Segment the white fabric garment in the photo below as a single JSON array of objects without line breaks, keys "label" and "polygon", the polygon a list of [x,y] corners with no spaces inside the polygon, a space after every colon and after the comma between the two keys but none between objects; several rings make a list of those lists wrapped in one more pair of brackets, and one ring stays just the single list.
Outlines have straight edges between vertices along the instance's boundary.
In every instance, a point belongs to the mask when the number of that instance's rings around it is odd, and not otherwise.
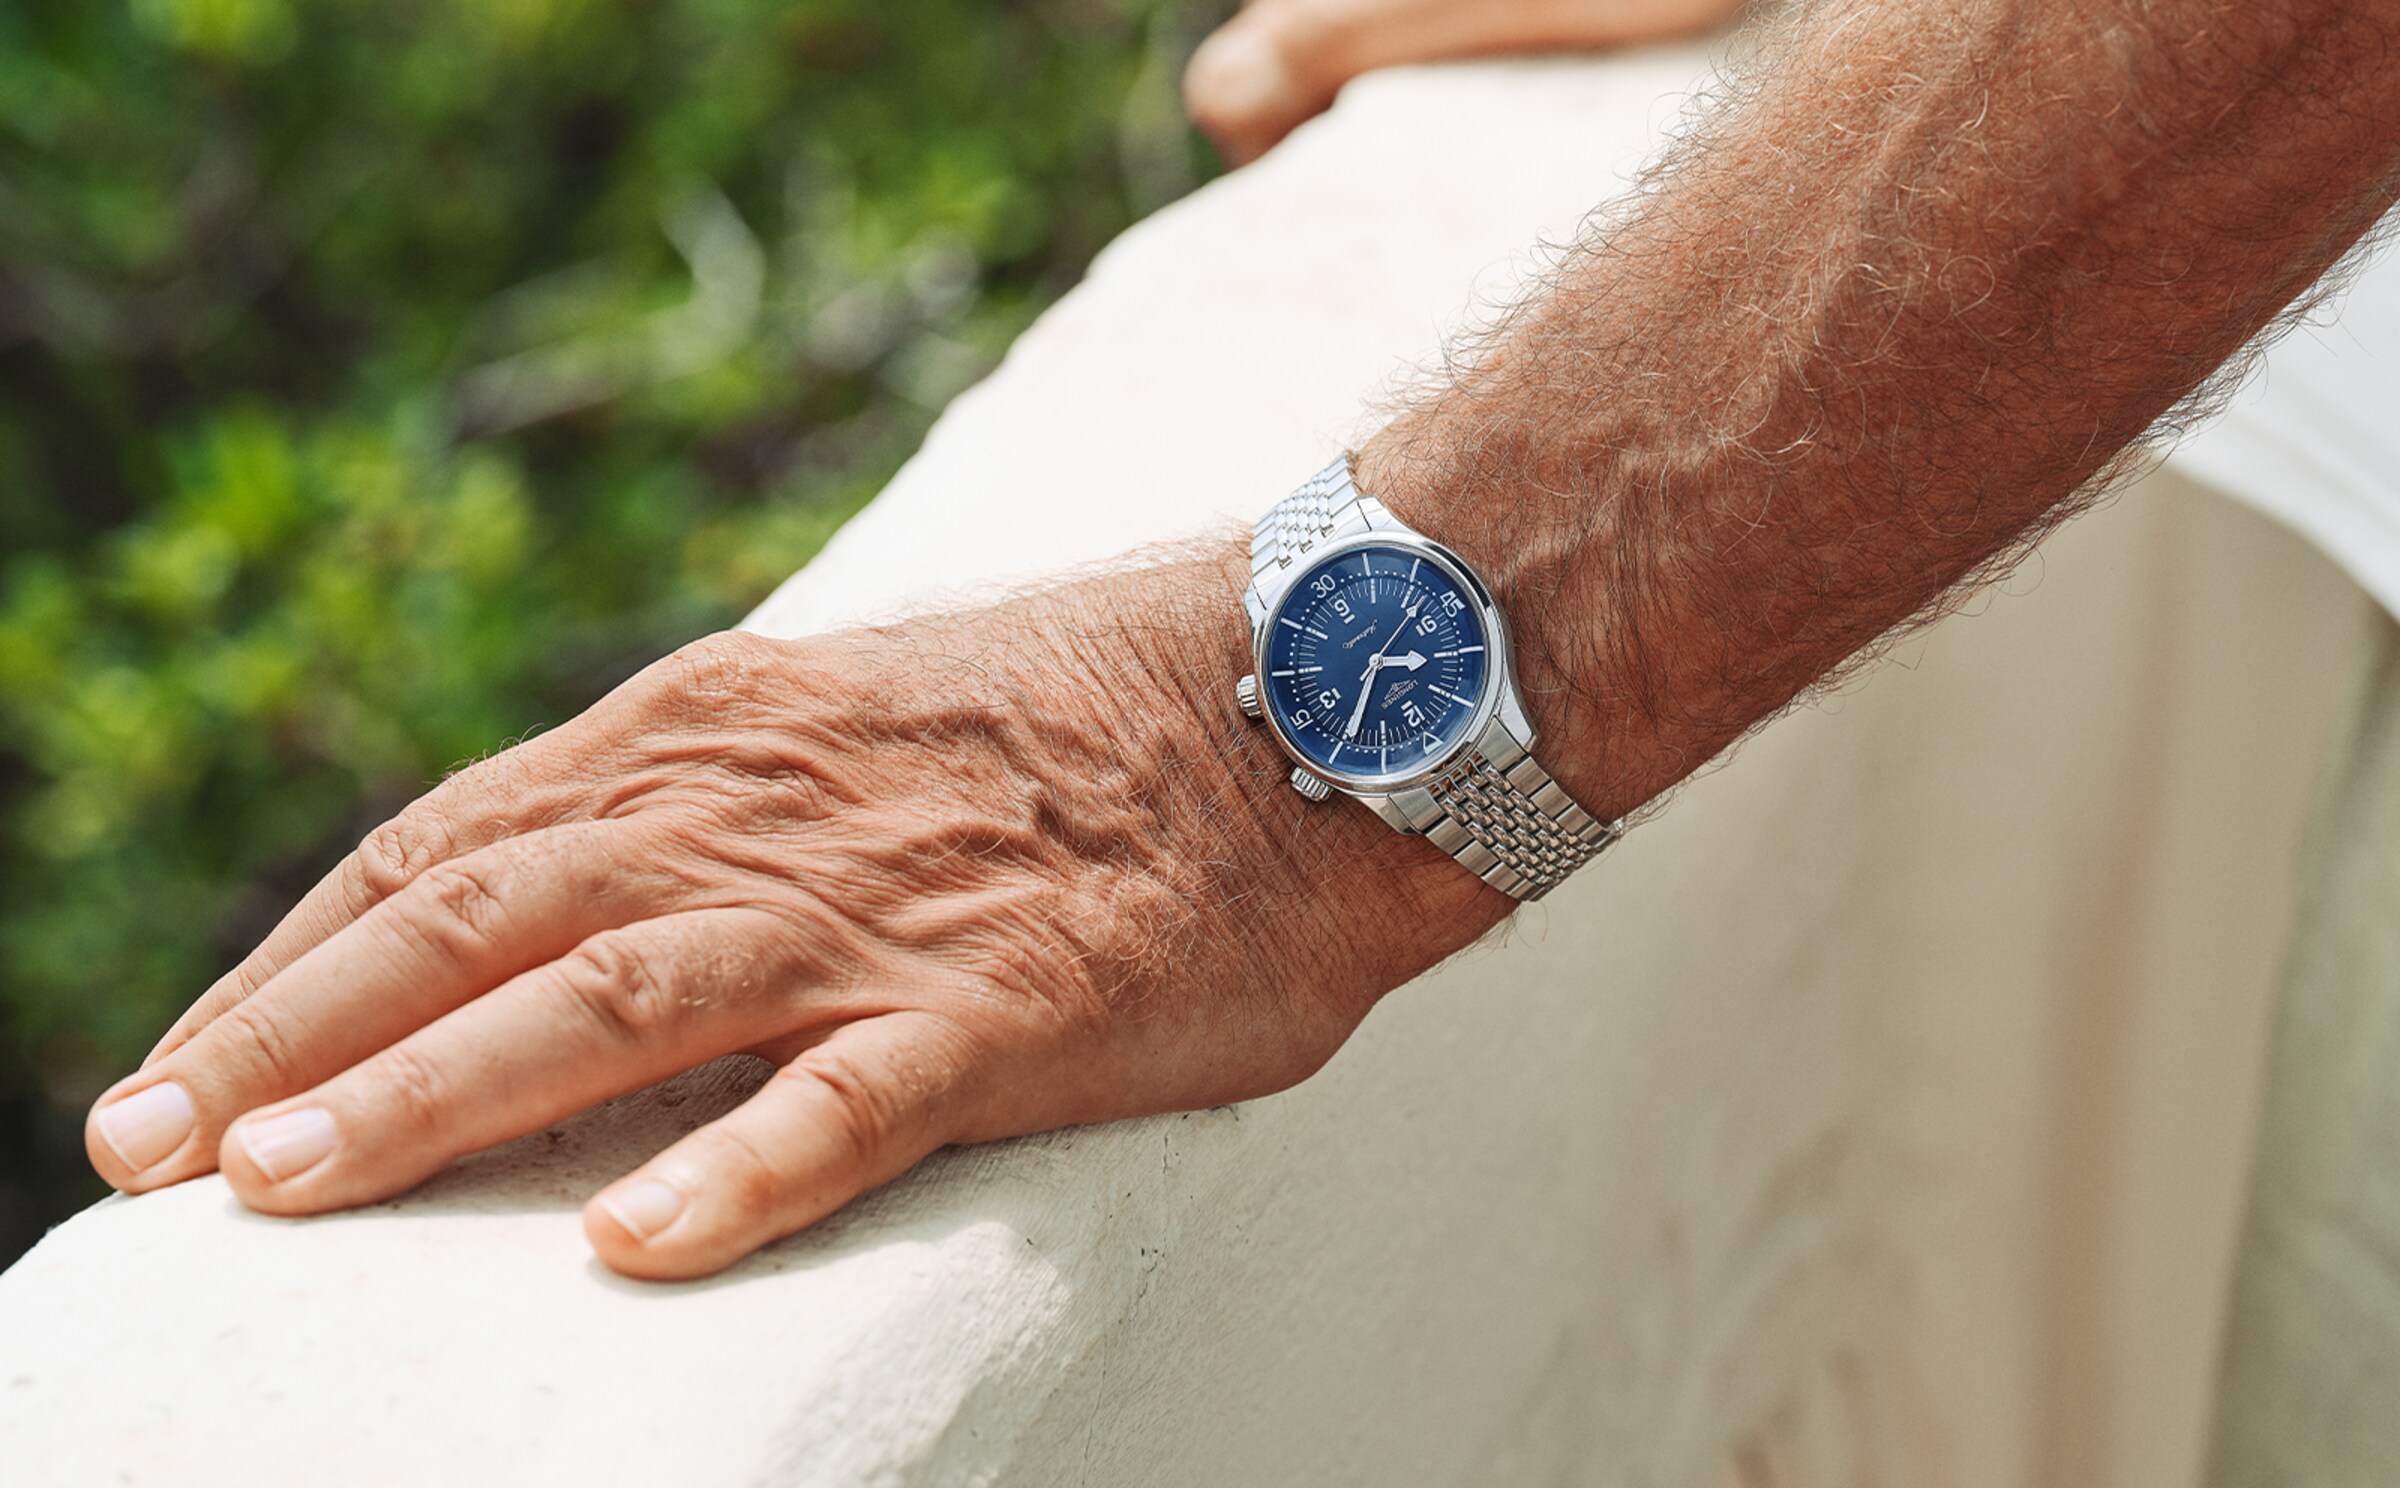
[{"label": "white fabric garment", "polygon": [[2386,250],[2371,260],[2344,294],[2271,346],[2262,367],[2222,414],[2174,451],[2169,462],[2185,475],[2284,521],[2327,553],[2387,609],[2400,616],[2400,255]]}]

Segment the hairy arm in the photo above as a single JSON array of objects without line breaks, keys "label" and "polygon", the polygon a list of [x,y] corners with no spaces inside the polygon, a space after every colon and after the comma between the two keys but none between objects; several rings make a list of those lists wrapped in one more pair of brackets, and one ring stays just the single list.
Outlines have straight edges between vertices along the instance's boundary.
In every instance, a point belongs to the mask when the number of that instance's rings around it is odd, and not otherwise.
[{"label": "hairy arm", "polygon": [[[382,1199],[471,1152],[716,1055],[749,1049],[783,1067],[750,1101],[596,1196],[585,1229],[606,1262],[637,1276],[701,1275],[821,1216],[944,1144],[1257,1095],[1305,1078],[1389,990],[1496,924],[1511,901],[1349,802],[1309,808],[1283,785],[1287,765],[1235,709],[1232,681],[1249,667],[1238,544],[893,630],[784,642],[720,636],[660,664],[572,722],[457,776],[370,837],[98,1107],[86,1146],[120,1188],[148,1190],[218,1167],[254,1208],[302,1214]],[[1359,452],[1364,485],[1480,567],[1510,613],[1544,759],[1584,804],[1609,815],[1639,807],[2072,510],[2121,455],[2333,266],[2391,202],[2400,165],[2400,5],[2303,0],[1837,4],[1801,14],[1643,194],[1566,256],[1549,287],[1462,358],[1451,379]]]},{"label": "hairy arm", "polygon": [[[2199,411],[2400,196],[2400,5],[2206,0],[1836,0],[1779,16],[1687,136],[1635,194],[1564,252],[1545,286],[1455,358],[1444,382],[1359,450],[1360,485],[1473,561],[1508,611],[1544,762],[1576,798],[1604,817],[1640,810],[1762,723],[1993,576],[2092,498],[2180,413]],[[1281,759],[1264,750],[1246,777],[1277,832],[1359,865],[1333,895],[1410,892],[1430,942],[1406,953],[1427,965],[1508,912],[1498,894],[1474,892],[1423,842],[1395,842],[1361,811],[1316,827],[1280,795]],[[1247,669],[1229,604],[1216,647],[1192,647],[1194,688]],[[1377,866],[1403,857],[1422,871],[1395,882]]]},{"label": "hairy arm", "polygon": [[1767,43],[1773,54],[1622,215],[1569,253],[1554,284],[1476,351],[1451,387],[1393,425],[1363,453],[1367,484],[1492,573],[1523,635],[1529,686],[1561,779],[1604,812],[1645,803],[1855,656],[2005,562],[2096,491],[2130,445],[2196,394],[2374,226],[2400,181],[2400,8],[2387,4],[2010,0],[1901,4],[1849,0],[1812,10]]}]

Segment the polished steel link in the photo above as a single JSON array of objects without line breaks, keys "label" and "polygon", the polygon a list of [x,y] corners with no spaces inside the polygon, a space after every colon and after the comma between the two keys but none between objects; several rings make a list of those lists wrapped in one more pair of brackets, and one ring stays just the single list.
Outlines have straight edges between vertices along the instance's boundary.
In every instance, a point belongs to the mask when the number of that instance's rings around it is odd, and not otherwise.
[{"label": "polished steel link", "polygon": [[1431,784],[1430,790],[1444,815],[1425,831],[1428,837],[1491,885],[1528,902],[1541,897],[1614,842],[1622,832],[1619,823],[1602,821],[1580,807],[1528,756],[1504,773],[1480,753],[1467,755]]},{"label": "polished steel link", "polygon": [[[1488,883],[1521,900],[1539,899],[1622,835],[1622,822],[1600,820],[1574,802],[1522,746],[1511,743],[1505,758],[1494,759],[1483,747],[1471,748],[1426,786],[1441,814],[1422,830],[1434,843]],[[1270,509],[1254,526],[1252,587],[1255,612],[1263,615],[1269,583],[1322,543],[1368,529],[1401,525],[1373,498],[1357,490],[1346,455],[1318,473]],[[1493,738],[1507,737],[1495,727]]]},{"label": "polished steel link", "polygon": [[1253,551],[1254,583],[1269,572],[1284,570],[1319,543],[1327,540],[1345,526],[1364,526],[1364,514],[1352,511],[1360,502],[1346,456],[1325,468],[1271,508],[1254,526]]}]

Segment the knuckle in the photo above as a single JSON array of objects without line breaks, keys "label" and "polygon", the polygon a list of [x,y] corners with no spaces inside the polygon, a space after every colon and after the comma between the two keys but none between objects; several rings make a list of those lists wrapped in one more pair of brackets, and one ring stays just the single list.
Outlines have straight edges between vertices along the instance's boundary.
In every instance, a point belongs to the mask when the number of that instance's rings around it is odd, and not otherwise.
[{"label": "knuckle", "polygon": [[255,956],[237,965],[225,981],[225,994],[231,1005],[236,1006],[246,1002],[261,990],[269,978],[269,973],[258,964]]},{"label": "knuckle", "polygon": [[229,1013],[245,1004],[259,992],[270,978],[270,973],[262,961],[261,951],[255,951],[223,976],[178,1023],[179,1028],[190,1025],[190,1031],[185,1037],[194,1036],[207,1026],[208,1016]]},{"label": "knuckle", "polygon": [[614,1041],[627,1046],[644,1046],[678,1029],[683,1011],[669,984],[659,975],[652,953],[624,933],[610,932],[587,939],[558,963],[563,988],[576,1007]]},{"label": "knuckle", "polygon": [[716,1133],[713,1152],[706,1163],[713,1184],[738,1214],[753,1217],[773,1216],[786,1208],[793,1198],[790,1179],[781,1166],[747,1136],[736,1130],[724,1129]]},{"label": "knuckle", "polygon": [[362,840],[353,858],[361,885],[370,904],[387,899],[413,883],[422,873],[451,855],[455,839],[440,817],[422,803],[379,825]]},{"label": "knuckle", "polygon": [[224,1037],[235,1046],[234,1059],[247,1066],[261,1083],[282,1093],[304,1089],[309,1084],[299,1054],[287,1032],[270,1017],[260,1015],[252,1004],[234,1007],[220,1021]]},{"label": "knuckle", "polygon": [[869,1169],[878,1165],[904,1128],[907,1102],[889,1083],[878,1079],[840,1051],[822,1047],[807,1054],[786,1073],[809,1081],[817,1087],[845,1166],[855,1169]]},{"label": "knuckle", "polygon": [[725,631],[709,635],[679,648],[669,658],[670,676],[680,692],[703,698],[747,695],[775,652],[774,642],[744,631]]},{"label": "knuckle", "polygon": [[[531,763],[526,745],[518,745],[464,764],[453,771],[413,809],[450,821],[476,822],[505,827],[522,825],[529,816],[539,817],[538,795],[541,778]],[[452,851],[459,850],[455,833],[450,833]]]},{"label": "knuckle", "polygon": [[420,1054],[403,1044],[391,1047],[378,1057],[373,1068],[382,1101],[404,1130],[424,1139],[438,1135],[446,1124],[449,1082]]},{"label": "knuckle", "polygon": [[422,875],[413,890],[411,907],[422,911],[403,920],[410,934],[453,963],[467,963],[505,939],[507,911],[503,897],[486,868],[467,859],[442,863]]}]

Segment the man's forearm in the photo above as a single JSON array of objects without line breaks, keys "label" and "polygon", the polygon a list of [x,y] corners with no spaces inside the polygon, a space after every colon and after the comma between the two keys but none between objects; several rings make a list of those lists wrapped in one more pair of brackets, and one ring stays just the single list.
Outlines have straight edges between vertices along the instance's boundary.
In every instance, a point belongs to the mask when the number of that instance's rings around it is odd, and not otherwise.
[{"label": "man's forearm", "polygon": [[[2400,139],[2400,69],[2383,67],[2381,13],[2295,6],[2243,13],[2215,32],[2216,5],[2165,5],[2142,34],[2048,3],[1953,12],[1918,4],[1831,7],[1807,19],[1785,61],[1734,106],[1438,393],[1361,449],[1360,483],[1491,579],[1511,620],[1543,761],[1591,809],[1614,815],[1650,801],[1872,643],[2013,553],[2335,261],[2390,200]],[[1192,914],[1153,931],[1179,962],[1198,965],[1225,927],[1198,906],[1230,907],[1243,928],[1245,984],[1262,1003],[1363,1007],[1478,935],[1515,906],[1431,846],[1346,803],[1309,805],[1284,784],[1291,762],[1236,710],[1233,680],[1252,665],[1239,593],[1250,574],[1246,537],[1168,564],[1059,590],[1055,615],[1137,705],[1113,709],[1107,725],[1158,842],[1208,844],[1175,896]],[[1042,652],[1027,630],[969,626],[979,641]]]},{"label": "man's forearm", "polygon": [[[453,1160],[705,1059],[749,1049],[783,1062],[776,1080],[593,1197],[585,1230],[608,1263],[634,1276],[697,1277],[810,1222],[946,1144],[1256,1096],[1299,1081],[1334,1053],[1376,998],[1498,921],[1512,901],[1361,808],[1308,806],[1283,785],[1289,762],[1237,712],[1232,682],[1248,666],[1240,543],[892,629],[781,642],[722,635],[678,651],[576,719],[458,774],[372,834],[94,1110],[86,1145],[112,1183],[141,1192],[220,1167],[245,1203],[274,1214],[309,1214],[392,1196]],[[2400,130],[2391,10],[2291,3],[1953,7],[1928,3],[1817,12],[1787,59],[1442,392],[1363,451],[1363,483],[1491,578],[1512,618],[1543,757],[1586,804],[1611,814],[1649,800],[1820,677],[2011,550],[2334,260],[2389,200]]]},{"label": "man's forearm", "polygon": [[1615,814],[1650,800],[1864,649],[2017,552],[2338,259],[2391,203],[2400,151],[2400,14],[2387,4],[1874,3],[1852,0],[1803,15],[1747,97],[1725,105],[1627,213],[1574,250],[1548,290],[1475,351],[1454,383],[1361,451],[1361,479],[1405,518],[1460,548],[1495,584],[1516,627],[1527,688],[1553,771],[1594,809]]}]

